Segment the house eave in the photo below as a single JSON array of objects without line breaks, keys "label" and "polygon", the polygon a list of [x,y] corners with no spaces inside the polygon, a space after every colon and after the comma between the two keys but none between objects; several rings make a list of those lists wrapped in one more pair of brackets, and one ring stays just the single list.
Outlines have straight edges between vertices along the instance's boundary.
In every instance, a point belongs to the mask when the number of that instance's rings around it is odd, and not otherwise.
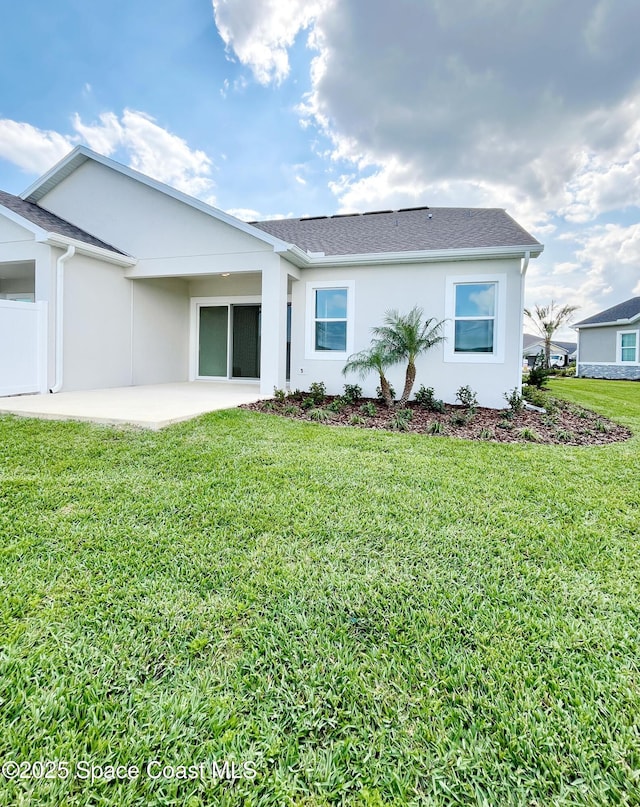
[{"label": "house eave", "polygon": [[449,261],[458,261],[497,258],[508,258],[523,259],[528,256],[536,257],[545,249],[541,243],[536,245],[491,247],[437,250],[425,250],[338,255],[324,255],[310,254],[295,245],[289,245],[284,254],[291,262],[300,267],[337,267],[367,265],[392,265],[412,263],[427,263]]},{"label": "house eave", "polygon": [[75,247],[76,253],[78,253],[120,266],[129,268],[137,265],[137,259],[118,253],[75,239],[60,235],[56,233],[42,231],[42,235],[36,237],[36,241],[46,244],[53,247],[64,248],[71,246]]},{"label": "house eave", "polygon": [[77,146],[51,169],[18,196],[26,201],[37,203],[48,193],[88,160],[98,163],[164,194],[255,238],[260,241],[269,245],[277,252],[284,252],[290,245],[231,215],[187,194],[95,152],[84,146]]},{"label": "house eave", "polygon": [[640,320],[640,313],[632,317],[622,319],[593,323],[577,324],[572,326],[574,330],[588,329],[591,328],[632,325],[638,323]]}]

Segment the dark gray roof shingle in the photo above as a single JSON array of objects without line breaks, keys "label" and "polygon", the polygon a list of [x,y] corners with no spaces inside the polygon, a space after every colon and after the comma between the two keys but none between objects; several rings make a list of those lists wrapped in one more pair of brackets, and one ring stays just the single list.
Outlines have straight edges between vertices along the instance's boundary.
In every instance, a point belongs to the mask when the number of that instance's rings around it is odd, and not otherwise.
[{"label": "dark gray roof shingle", "polygon": [[25,219],[47,231],[122,255],[126,254],[81,229],[35,204],[0,190],[0,204],[16,213]]},{"label": "dark gray roof shingle", "polygon": [[629,320],[640,314],[640,296],[632,298],[583,320],[575,324],[573,327],[579,327],[583,325],[612,323],[621,320]]},{"label": "dark gray roof shingle", "polygon": [[308,252],[321,252],[328,256],[411,251],[485,248],[519,246],[541,246],[539,242],[500,208],[422,208],[416,208],[358,214],[250,222],[256,227],[286,242],[294,244]]}]

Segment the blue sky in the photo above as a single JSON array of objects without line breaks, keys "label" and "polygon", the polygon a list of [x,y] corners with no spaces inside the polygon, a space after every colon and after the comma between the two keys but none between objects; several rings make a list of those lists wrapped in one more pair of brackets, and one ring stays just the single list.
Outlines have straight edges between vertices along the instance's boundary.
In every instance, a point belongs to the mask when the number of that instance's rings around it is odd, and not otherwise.
[{"label": "blue sky", "polygon": [[545,252],[528,270],[527,304],[557,302],[581,305],[578,319],[640,293],[640,59],[635,39],[640,23],[638,0],[393,0],[165,0],[115,0],[101,5],[75,0],[22,0],[3,9],[3,46],[0,50],[0,189],[19,193],[79,142],[246,219],[321,214],[424,204],[504,207],[545,244]]}]

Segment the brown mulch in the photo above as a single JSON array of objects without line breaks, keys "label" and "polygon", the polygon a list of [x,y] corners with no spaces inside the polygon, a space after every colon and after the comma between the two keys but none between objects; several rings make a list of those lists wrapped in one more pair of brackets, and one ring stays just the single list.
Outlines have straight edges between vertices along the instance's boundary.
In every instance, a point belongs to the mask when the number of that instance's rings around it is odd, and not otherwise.
[{"label": "brown mulch", "polygon": [[[400,431],[411,433],[504,443],[533,443],[580,446],[601,445],[628,440],[632,435],[630,430],[594,412],[558,399],[552,399],[552,407],[545,413],[524,409],[518,413],[478,407],[471,415],[465,407],[446,404],[444,414],[426,410],[413,401],[407,407],[411,412],[410,421],[400,425],[394,417],[396,410],[390,410],[377,399],[360,398],[355,404],[344,404],[338,396],[327,396],[319,406],[304,408],[302,398],[293,394],[282,400],[271,399],[244,405],[240,408],[278,415],[292,419],[338,426]],[[375,407],[375,414],[369,416],[361,408],[370,404]]]}]

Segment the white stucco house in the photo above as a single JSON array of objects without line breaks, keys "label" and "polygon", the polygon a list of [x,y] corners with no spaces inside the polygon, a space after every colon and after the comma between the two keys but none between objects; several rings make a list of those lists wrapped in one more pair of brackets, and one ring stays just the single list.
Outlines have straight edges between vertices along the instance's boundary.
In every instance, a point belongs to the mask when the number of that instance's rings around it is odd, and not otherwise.
[{"label": "white stucco house", "polygon": [[[346,380],[341,372],[348,355],[368,346],[372,329],[391,307],[405,312],[418,303],[427,316],[446,321],[446,341],[419,361],[417,382],[435,387],[437,395],[453,403],[457,388],[468,383],[477,392],[481,405],[503,407],[503,393],[520,385],[522,360],[523,296],[527,265],[544,247],[501,209],[416,208],[360,214],[247,223],[80,146],[19,196],[0,193],[0,395],[188,381],[253,379],[263,395],[288,386],[304,389],[313,381],[323,381],[330,393],[339,393]],[[364,392],[373,396],[377,381],[371,377]],[[389,377],[400,388],[403,367]]]}]

